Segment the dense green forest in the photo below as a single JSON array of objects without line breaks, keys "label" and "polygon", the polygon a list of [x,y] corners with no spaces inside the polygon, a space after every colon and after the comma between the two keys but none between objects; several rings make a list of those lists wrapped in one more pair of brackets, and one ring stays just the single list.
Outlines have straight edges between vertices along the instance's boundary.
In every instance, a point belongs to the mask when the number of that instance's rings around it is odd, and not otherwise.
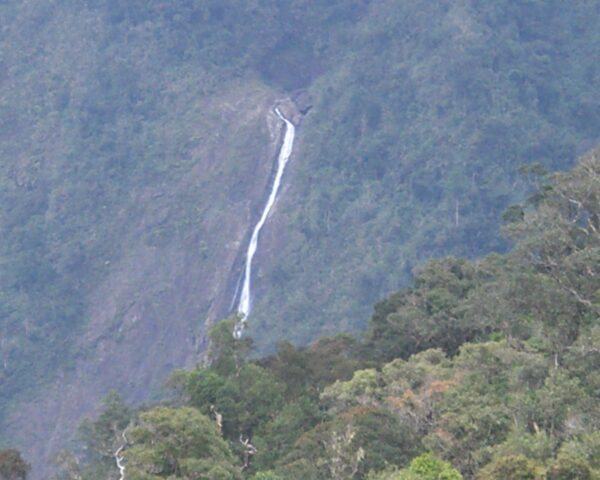
[{"label": "dense green forest", "polygon": [[[83,415],[94,411],[96,399],[115,387],[130,405],[156,393],[171,369],[192,365],[204,356],[209,323],[227,314],[239,270],[239,253],[263,198],[278,132],[268,116],[276,101],[297,102],[298,140],[277,206],[266,227],[256,259],[256,297],[249,332],[254,340],[253,357],[273,354],[269,363],[239,360],[273,384],[284,412],[307,411],[289,437],[276,440],[282,451],[268,460],[262,443],[247,473],[272,470],[281,474],[304,453],[285,450],[300,436],[313,448],[319,436],[346,435],[340,423],[359,407],[385,416],[387,388],[377,372],[373,399],[345,408],[320,398],[322,388],[336,380],[351,381],[354,370],[383,372],[384,363],[440,347],[448,356],[447,380],[460,376],[463,344],[474,340],[505,341],[504,347],[543,357],[553,342],[573,341],[591,319],[583,313],[596,301],[591,293],[578,290],[594,273],[594,257],[567,256],[562,264],[538,264],[537,252],[527,256],[527,245],[535,239],[533,224],[523,222],[543,198],[507,212],[508,230],[518,247],[505,257],[510,242],[499,234],[501,213],[540,186],[542,171],[566,170],[600,139],[600,30],[600,7],[596,1],[526,0],[481,1],[371,0],[8,0],[0,2],[0,282],[0,445],[26,449],[34,471]],[[316,390],[292,406],[285,354],[312,362],[309,355],[335,356],[340,370],[334,377],[306,379]],[[409,452],[401,459],[372,460],[366,446],[357,474],[402,466],[421,452]],[[426,446],[435,457],[469,476],[497,453],[486,452],[466,468],[443,449]],[[219,462],[239,466],[237,426],[228,428]],[[263,418],[243,431],[257,444],[270,438],[271,420]],[[551,469],[559,443],[551,433],[552,455],[527,460]],[[414,429],[419,439],[432,438],[433,421]],[[569,349],[554,352],[560,371],[568,367]],[[374,302],[407,285],[413,286],[378,303],[371,321],[367,322]],[[559,309],[542,313],[548,300],[564,299]],[[313,342],[341,331],[358,336]],[[536,274],[560,284],[560,297]],[[235,371],[217,373],[228,389]],[[460,261],[424,262],[449,255],[466,258]],[[540,303],[534,307],[519,296],[527,292]],[[181,406],[191,394],[181,385]],[[448,292],[438,284],[458,282]],[[528,261],[537,274],[523,273]],[[321,470],[328,466],[307,454]],[[280,357],[282,373],[272,370]],[[501,255],[475,260],[493,251]],[[363,428],[373,419],[365,413]]]},{"label": "dense green forest", "polygon": [[130,410],[115,392],[106,398],[104,411],[98,418],[83,422],[79,433],[85,445],[80,458],[65,450],[57,460],[63,469],[56,479],[117,479],[113,453],[123,442],[128,480],[173,479],[359,479],[380,480],[541,479],[600,479],[600,185],[600,148],[582,158],[571,172],[548,176],[537,170],[540,188],[523,204],[514,205],[505,212],[505,233],[514,245],[507,254],[493,254],[475,261],[453,257],[432,261],[417,270],[412,284],[377,303],[366,332],[358,336],[340,335],[322,338],[304,348],[283,341],[273,355],[252,360],[252,338],[236,340],[231,335],[234,317],[211,328],[210,363],[193,369],[175,371],[166,385],[173,393],[165,403]]},{"label": "dense green forest", "polygon": [[[260,257],[258,293],[253,322],[256,341],[262,349],[271,345],[274,336],[304,343],[319,335],[363,328],[374,301],[408,283],[412,269],[427,259],[451,254],[471,258],[507,248],[498,231],[500,214],[508,205],[522,200],[529,186],[517,172],[522,164],[539,162],[550,170],[570,168],[576,157],[597,144],[600,129],[599,70],[592,58],[600,56],[599,9],[597,2],[525,1],[474,1],[442,2],[385,0],[372,3],[327,2],[328,7],[312,7],[309,27],[295,17],[289,27],[311,32],[303,38],[307,54],[291,57],[304,66],[307,56],[325,72],[306,85],[315,105],[301,126],[297,162],[293,164],[289,190],[282,198],[281,219],[273,226],[277,249]],[[323,27],[329,38],[324,41],[318,19],[330,18]],[[289,68],[292,75],[303,68]]]}]

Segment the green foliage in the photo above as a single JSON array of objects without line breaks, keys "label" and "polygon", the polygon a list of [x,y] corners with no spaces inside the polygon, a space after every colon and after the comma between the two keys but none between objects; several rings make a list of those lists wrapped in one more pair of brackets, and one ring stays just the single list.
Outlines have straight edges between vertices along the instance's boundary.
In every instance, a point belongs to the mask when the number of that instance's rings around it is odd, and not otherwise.
[{"label": "green foliage", "polygon": [[553,458],[557,448],[558,440],[542,431],[534,432],[513,430],[503,443],[494,447],[494,455],[498,457],[514,457],[519,455],[523,455],[528,458],[542,463],[546,463]]},{"label": "green foliage", "polygon": [[439,460],[429,453],[426,453],[412,460],[408,469],[408,473],[413,473],[424,480],[461,480],[462,478],[459,472],[446,462]]},{"label": "green foliage", "polygon": [[221,376],[213,370],[198,369],[187,373],[177,373],[177,379],[171,381],[180,381],[184,378],[183,392],[189,405],[194,406],[206,415],[213,415],[218,414],[222,416],[223,430],[225,436],[234,441],[241,434],[250,435],[262,424],[276,417],[280,412],[283,402],[283,388],[268,371],[256,365],[250,364],[240,364],[238,371],[228,377]]},{"label": "green foliage", "polygon": [[[85,463],[92,467],[83,473],[90,478],[106,478],[114,468],[114,453],[123,443],[122,435],[130,423],[133,417],[133,413],[127,406],[116,392],[112,391],[103,400],[103,409],[99,416],[94,420],[87,419],[82,422],[79,429],[79,435],[85,446]],[[56,461],[64,472],[79,470],[76,460],[68,456],[67,452],[63,452]]]},{"label": "green foliage", "polygon": [[[251,479],[418,480],[503,479],[560,480],[600,478],[600,409],[598,401],[600,358],[600,326],[594,296],[598,289],[597,220],[600,210],[599,156],[592,152],[572,171],[551,178],[542,198],[526,208],[523,218],[508,224],[517,242],[511,252],[474,261],[452,258],[430,262],[418,272],[413,285],[378,303],[367,333],[355,338],[344,335],[322,339],[305,348],[282,342],[274,355],[260,359],[249,358],[250,341],[236,341],[231,334],[234,318],[213,327],[210,360],[204,367],[176,372],[169,383],[180,393],[172,402],[185,407],[177,409],[161,407],[139,414],[138,426],[130,430],[133,443],[125,451],[132,478],[231,478],[233,465],[246,465],[240,476]],[[116,431],[114,419],[124,428],[130,415],[114,395],[107,400],[107,410],[94,425],[95,436],[109,440]],[[257,451],[250,452],[239,441],[247,439]],[[558,238],[548,237],[545,230],[551,231]],[[594,260],[583,266],[581,258]]]},{"label": "green foliage", "polygon": [[418,444],[418,438],[411,425],[398,419],[396,415],[386,409],[369,409],[364,411],[359,409],[356,413],[350,410],[346,415],[352,415],[352,419],[357,430],[354,442],[364,451],[364,456],[357,470],[356,478],[365,478],[368,472],[380,470],[387,465],[404,465],[416,454],[422,450]]},{"label": "green foliage", "polygon": [[321,397],[325,404],[333,404],[334,408],[341,409],[347,408],[348,406],[357,404],[366,405],[370,403],[372,397],[376,394],[378,383],[378,372],[374,369],[368,369],[366,370],[359,370],[355,371],[351,380],[343,382],[337,381],[332,386],[326,387]]},{"label": "green foliage", "polygon": [[568,441],[563,444],[557,454],[556,459],[549,470],[548,475],[549,480],[560,479],[566,480],[575,479],[596,479],[600,478],[599,462],[600,456],[600,441],[600,437],[597,431],[591,434],[583,436],[577,440]]},{"label": "green foliage", "polygon": [[326,337],[319,339],[306,348],[302,347],[297,348],[288,342],[281,343],[276,354],[263,359],[260,363],[265,366],[275,374],[280,381],[286,383],[286,396],[294,398],[301,394],[316,394],[327,385],[339,379],[348,379],[362,363],[357,351],[357,340],[349,335],[339,334],[333,337]]},{"label": "green foliage", "polygon": [[[408,284],[413,268],[422,266],[424,259],[449,255],[472,258],[508,248],[497,233],[501,214],[508,206],[519,202],[544,179],[544,171],[569,168],[585,146],[597,143],[600,120],[597,96],[598,80],[592,60],[600,47],[600,37],[593,27],[598,14],[590,2],[519,2],[509,1],[454,3],[372,1],[361,10],[349,5],[339,6],[336,18],[357,18],[356,23],[327,24],[330,42],[315,34],[323,58],[330,54],[332,59],[309,88],[314,106],[301,125],[298,172],[282,200],[283,224],[274,227],[286,242],[262,268],[269,288],[257,298],[253,334],[262,348],[273,336],[290,338],[300,343],[333,332],[332,324],[346,330],[362,330],[371,305],[383,295]],[[415,341],[423,341],[416,326],[419,312],[393,323],[406,324]],[[389,340],[398,344],[395,354],[412,346],[399,335]],[[527,208],[512,209],[512,220],[519,220]],[[304,69],[319,65],[317,59],[304,62]],[[531,165],[520,175],[519,170],[523,164]],[[435,326],[424,322],[424,332]],[[318,31],[317,20],[310,26]]]},{"label": "green foliage", "polygon": [[464,301],[477,283],[477,271],[473,265],[463,259],[449,258],[431,262],[416,273],[413,287],[395,294],[377,304],[371,320],[366,350],[378,360],[390,360],[397,357],[405,358],[416,352],[429,348],[440,347],[451,353],[455,353],[459,346],[466,341],[483,336],[486,330],[465,316]]},{"label": "green foliage", "polygon": [[131,444],[122,452],[127,461],[127,477],[135,480],[164,478],[177,479],[208,479],[231,480],[240,478],[239,472],[232,454],[226,442],[222,439],[214,422],[194,409],[187,407],[177,409],[158,407],[140,414],[139,424],[130,430]]},{"label": "green foliage", "polygon": [[215,404],[218,398],[218,392],[224,385],[227,380],[213,370],[199,368],[194,370],[188,371],[183,370],[174,372],[169,380],[168,385],[175,388],[179,388],[185,395],[187,403],[203,411],[203,413],[208,414],[211,406]]},{"label": "green foliage", "polygon": [[265,472],[259,472],[252,476],[250,480],[282,480],[284,479],[271,471],[267,471]]},{"label": "green foliage", "polygon": [[[0,5],[3,31],[0,48],[0,200],[6,208],[0,218],[0,366],[0,411],[71,364],[81,344],[76,342],[91,317],[92,292],[108,278],[129,247],[194,252],[192,270],[211,260],[210,252],[232,241],[209,231],[226,219],[215,215],[233,202],[256,195],[244,174],[269,137],[245,117],[257,105],[233,107],[241,123],[229,124],[222,118],[233,116],[227,92],[244,84],[268,98],[303,87],[313,106],[301,125],[293,182],[280,202],[281,222],[273,225],[272,237],[285,239],[262,268],[260,281],[272,285],[257,298],[252,329],[261,352],[283,337],[303,345],[320,334],[362,329],[374,300],[407,284],[414,269],[413,284],[377,303],[365,337],[336,336],[299,349],[286,342],[268,359],[249,360],[251,342],[232,339],[233,317],[212,328],[208,365],[174,376],[182,408],[159,407],[133,414],[115,394],[107,397],[103,414],[81,426],[87,448],[81,475],[108,479],[122,432],[133,422],[125,454],[129,478],[365,478],[378,470],[393,478],[461,478],[448,461],[468,478],[596,478],[599,470],[600,390],[600,152],[591,152],[570,172],[548,176],[547,170],[570,166],[578,150],[596,139],[600,130],[598,9],[594,2],[523,1],[457,2],[337,0],[50,2],[8,0]],[[425,258],[450,254],[472,257],[508,246],[497,236],[498,215],[510,204],[506,232],[515,249],[477,261],[451,257],[422,264]],[[0,460],[23,478],[28,468],[13,451],[3,451]],[[244,455],[240,434],[258,448],[241,475]],[[174,197],[164,205],[148,200],[163,191]],[[201,171],[184,191],[180,185],[193,171]],[[75,469],[73,457],[63,456],[64,466]],[[206,270],[208,284],[221,265]],[[537,190],[526,203],[520,203],[532,186]],[[118,342],[122,324],[111,331]]]},{"label": "green foliage", "polygon": [[103,400],[103,411],[95,421],[85,420],[80,428],[82,435],[86,437],[90,447],[99,451],[106,450],[110,450],[115,437],[126,428],[130,421],[132,413],[117,392],[111,391]]},{"label": "green foliage", "polygon": [[368,477],[369,480],[463,480],[462,475],[448,463],[441,460],[435,457],[430,453],[426,453],[412,459],[408,468],[398,471],[394,471],[375,473]]},{"label": "green foliage", "polygon": [[233,374],[239,370],[250,350],[252,341],[249,337],[245,337],[239,341],[235,340],[232,334],[235,325],[238,319],[234,316],[216,324],[211,328],[209,334],[210,342],[209,360],[214,371],[219,374],[225,376]]},{"label": "green foliage", "polygon": [[[412,270],[427,258],[451,254],[472,257],[508,247],[497,235],[500,212],[523,199],[531,186],[545,180],[544,170],[569,167],[580,149],[596,140],[600,129],[597,12],[594,2],[445,2],[262,0],[44,2],[7,0],[0,5],[1,24],[7,26],[0,41],[0,202],[6,207],[0,219],[2,273],[0,277],[0,412],[36,395],[33,390],[93,351],[93,344],[77,342],[98,311],[110,311],[97,287],[153,253],[170,265],[172,251],[190,255],[173,267],[174,275],[206,289],[183,294],[181,302],[162,301],[158,287],[131,287],[167,306],[157,316],[183,315],[171,305],[192,304],[201,311],[208,306],[213,285],[227,285],[218,255],[234,240],[218,226],[232,223],[228,211],[247,209],[245,202],[261,196],[248,179],[270,138],[263,123],[250,116],[260,102],[304,88],[313,106],[301,125],[293,180],[279,204],[281,214],[272,226],[272,238],[285,239],[262,264],[252,328],[261,353],[283,338],[304,345],[320,335],[363,329],[373,301],[408,284]],[[274,372],[288,399],[310,389],[314,399],[327,384],[350,379],[353,370],[436,347],[455,355],[463,342],[485,339],[494,329],[510,341],[528,341],[563,362],[580,331],[599,313],[596,197],[590,193],[598,177],[592,167],[583,167],[560,188],[543,189],[528,204],[508,210],[520,248],[515,264],[528,263],[536,268],[484,281],[478,265],[451,259],[416,270],[416,284],[380,305],[371,324],[371,337],[360,367],[352,352],[337,356],[338,340],[301,352],[279,352],[302,360]],[[131,298],[126,292],[108,291],[118,311],[107,334],[116,342],[128,334],[121,318]],[[216,374],[229,376],[245,359],[228,355],[226,341],[214,355]],[[138,282],[125,274],[119,285]],[[213,395],[217,385],[198,387]],[[515,292],[511,302],[496,301]],[[201,272],[190,280],[187,271]]]},{"label": "green foliage", "polygon": [[488,465],[479,472],[477,478],[483,480],[541,480],[545,478],[544,473],[544,469],[534,461],[529,459],[522,455],[515,455],[507,457],[500,457]]}]

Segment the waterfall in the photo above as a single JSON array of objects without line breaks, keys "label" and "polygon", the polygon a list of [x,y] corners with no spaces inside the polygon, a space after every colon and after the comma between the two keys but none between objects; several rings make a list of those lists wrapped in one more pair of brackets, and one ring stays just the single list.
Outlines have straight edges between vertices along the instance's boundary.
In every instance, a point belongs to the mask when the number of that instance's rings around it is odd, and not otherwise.
[{"label": "waterfall", "polygon": [[124,480],[125,478],[125,467],[123,464],[124,459],[125,458],[120,455],[122,450],[123,450],[124,446],[122,446],[115,452],[114,456],[117,467],[118,467],[120,476],[120,480]]},{"label": "waterfall", "polygon": [[[285,167],[291,155],[295,136],[295,127],[289,120],[284,117],[278,107],[273,110],[279,118],[284,122],[286,127],[285,131],[284,140],[278,156],[276,173],[267,202],[263,210],[260,218],[253,230],[252,235],[247,250],[245,267],[242,288],[238,305],[237,310],[241,317],[233,332],[234,337],[240,339],[246,325],[246,321],[251,309],[252,302],[251,295],[252,260],[256,252],[260,233],[275,202],[279,191]],[[124,463],[125,459],[121,454],[127,443],[126,433],[127,429],[122,433],[123,443],[115,452],[113,456],[120,475],[120,480],[124,480],[126,467]]]},{"label": "waterfall", "polygon": [[121,454],[122,450],[124,449],[127,444],[126,432],[128,427],[122,432],[123,443],[116,451],[114,454],[114,457],[116,465],[119,470],[119,474],[120,476],[119,480],[125,480],[125,466],[123,463],[125,459]]},{"label": "waterfall", "polygon": [[280,188],[281,182],[285,167],[291,155],[295,136],[295,127],[289,120],[285,118],[279,109],[275,108],[275,112],[280,119],[284,122],[286,126],[284,140],[278,156],[276,173],[267,202],[263,210],[260,218],[253,230],[247,250],[245,267],[242,288],[237,309],[241,317],[233,332],[235,338],[240,338],[246,325],[246,321],[252,306],[251,288],[252,266],[253,258],[256,252],[260,233],[275,202]]}]

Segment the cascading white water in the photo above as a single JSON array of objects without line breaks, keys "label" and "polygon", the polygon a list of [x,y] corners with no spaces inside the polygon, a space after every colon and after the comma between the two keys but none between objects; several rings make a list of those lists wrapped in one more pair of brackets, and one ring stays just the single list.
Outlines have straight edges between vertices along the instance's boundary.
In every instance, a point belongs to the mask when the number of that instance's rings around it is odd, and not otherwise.
[{"label": "cascading white water", "polygon": [[[289,120],[284,117],[278,108],[275,108],[275,112],[281,120],[285,122],[286,127],[284,139],[278,158],[277,168],[273,184],[267,202],[259,220],[254,229],[247,250],[243,284],[237,310],[241,317],[233,333],[235,338],[240,338],[245,327],[247,318],[251,309],[251,285],[252,261],[257,249],[258,241],[260,232],[276,200],[280,186],[285,167],[291,155],[295,136],[295,127]],[[126,433],[127,429],[122,434],[124,444],[117,449],[114,454],[115,463],[119,470],[120,480],[125,480],[125,472],[126,468],[124,464],[125,458],[121,454],[127,443]]]},{"label": "cascading white water", "polygon": [[127,429],[122,432],[122,436],[124,444],[119,447],[114,454],[115,461],[117,466],[119,470],[120,478],[119,480],[125,480],[125,466],[122,462],[126,459],[121,455],[121,453],[127,443],[126,433]]},{"label": "cascading white water", "polygon": [[257,249],[258,241],[260,233],[273,206],[277,197],[285,167],[291,155],[295,136],[295,127],[289,120],[284,117],[278,108],[275,108],[275,112],[281,120],[285,122],[286,127],[284,139],[278,158],[277,168],[274,180],[269,197],[261,216],[253,231],[247,250],[243,284],[237,310],[241,317],[234,330],[234,338],[240,338],[246,325],[247,317],[250,312],[252,304],[251,289],[252,261]]},{"label": "cascading white water", "polygon": [[120,456],[121,451],[123,450],[124,446],[121,446],[115,453],[114,455],[116,464],[119,470],[120,478],[120,480],[124,480],[125,478],[125,467],[122,462],[124,461],[124,457]]}]

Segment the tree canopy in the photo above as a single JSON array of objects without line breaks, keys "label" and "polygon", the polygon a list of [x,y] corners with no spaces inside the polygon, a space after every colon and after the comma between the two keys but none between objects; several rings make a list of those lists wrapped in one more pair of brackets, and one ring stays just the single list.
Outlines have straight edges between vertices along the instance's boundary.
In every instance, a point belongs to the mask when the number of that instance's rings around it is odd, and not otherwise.
[{"label": "tree canopy", "polygon": [[[250,342],[233,339],[232,318],[214,326],[210,359],[205,366],[175,372],[168,385],[175,391],[174,406],[160,406],[134,414],[127,447],[123,451],[131,478],[199,478],[300,479],[437,480],[484,479],[600,479],[600,409],[598,404],[600,333],[599,315],[600,267],[600,149],[583,157],[574,170],[548,177],[529,201],[517,207],[524,214],[510,220],[505,229],[515,243],[511,251],[503,255],[494,254],[476,261],[454,258],[432,261],[416,273],[413,285],[377,303],[368,329],[363,335],[324,338],[305,348],[283,342],[272,356],[255,359],[247,355]],[[108,418],[126,418],[114,397],[94,425],[99,433],[115,423]]]}]

